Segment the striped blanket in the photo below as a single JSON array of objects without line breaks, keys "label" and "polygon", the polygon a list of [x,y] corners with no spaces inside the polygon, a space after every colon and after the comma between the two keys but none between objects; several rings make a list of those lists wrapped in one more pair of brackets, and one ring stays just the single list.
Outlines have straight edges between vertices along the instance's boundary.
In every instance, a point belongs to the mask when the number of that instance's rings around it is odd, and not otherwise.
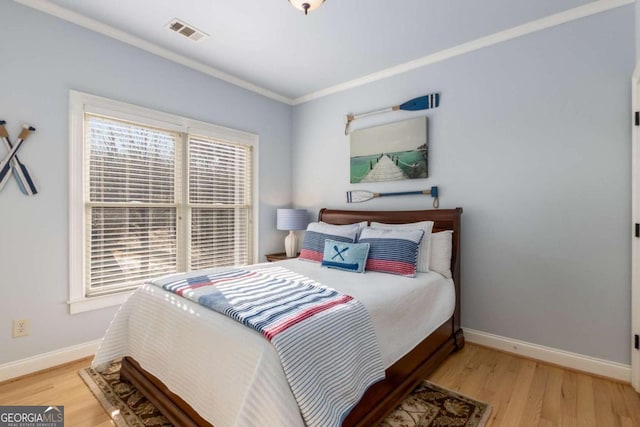
[{"label": "striped blanket", "polygon": [[370,385],[384,379],[384,370],[373,327],[365,307],[355,299],[282,267],[269,267],[255,270],[235,269],[196,276],[189,274],[174,275],[149,282],[227,316],[259,332],[273,344],[279,355],[287,379],[307,426],[339,426]]}]

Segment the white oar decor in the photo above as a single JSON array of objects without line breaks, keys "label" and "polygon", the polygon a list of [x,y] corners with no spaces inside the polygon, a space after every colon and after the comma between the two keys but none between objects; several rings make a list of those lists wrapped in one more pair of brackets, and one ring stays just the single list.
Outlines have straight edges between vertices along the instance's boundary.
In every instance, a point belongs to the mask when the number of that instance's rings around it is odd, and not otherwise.
[{"label": "white oar decor", "polygon": [[351,114],[346,115],[345,135],[349,135],[349,127],[351,122],[359,118],[382,113],[400,110],[411,111],[423,110],[432,108],[436,108],[439,106],[440,96],[438,93],[434,93],[415,98],[405,102],[403,104],[355,115]]},{"label": "white oar decor", "polygon": [[[36,187],[27,168],[20,160],[17,154],[11,159],[11,168],[21,191],[26,195],[34,195],[38,192]],[[8,132],[5,126],[6,122],[4,120],[0,120],[0,139],[1,137],[7,150],[11,150],[14,147],[9,138]],[[9,179],[9,175],[4,177],[4,181],[0,181],[0,189],[4,186],[5,182]],[[30,132],[36,129],[32,127],[26,127]],[[24,130],[22,136],[26,137],[29,134],[24,134]]]},{"label": "white oar decor", "polygon": [[433,205],[434,209],[439,207],[439,202],[438,187],[434,186],[429,189],[414,191],[379,193],[372,192],[364,190],[347,191],[347,203],[358,203],[367,201],[375,198],[391,196],[414,195],[429,195],[434,198]]},{"label": "white oar decor", "polygon": [[4,187],[11,174],[11,162],[14,158],[17,152],[21,146],[31,133],[35,129],[30,127],[25,126],[20,134],[16,143],[11,149],[5,158],[0,164],[0,191]]}]

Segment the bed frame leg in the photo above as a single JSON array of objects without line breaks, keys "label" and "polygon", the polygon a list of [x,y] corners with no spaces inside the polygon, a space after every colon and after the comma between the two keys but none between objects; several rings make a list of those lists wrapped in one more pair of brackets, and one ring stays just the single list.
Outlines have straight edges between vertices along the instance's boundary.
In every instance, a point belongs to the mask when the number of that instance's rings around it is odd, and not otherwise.
[{"label": "bed frame leg", "polygon": [[458,329],[453,335],[454,341],[454,352],[456,352],[462,349],[465,345],[465,341],[462,329]]}]

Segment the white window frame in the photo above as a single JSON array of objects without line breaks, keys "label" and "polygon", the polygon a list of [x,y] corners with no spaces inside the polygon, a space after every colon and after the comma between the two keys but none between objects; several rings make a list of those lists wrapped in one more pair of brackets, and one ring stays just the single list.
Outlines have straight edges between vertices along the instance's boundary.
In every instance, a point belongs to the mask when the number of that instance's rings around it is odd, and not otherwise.
[{"label": "white window frame", "polygon": [[[86,250],[86,240],[84,198],[85,166],[84,117],[85,113],[103,115],[175,131],[185,134],[193,134],[230,142],[250,145],[253,151],[252,172],[253,185],[252,196],[250,259],[256,260],[258,252],[258,221],[259,215],[258,158],[258,135],[211,124],[122,102],[71,90],[70,95],[70,115],[69,130],[70,134],[69,155],[69,298],[67,302],[71,314],[79,313],[122,304],[133,291],[126,291],[105,295],[87,297],[85,288],[86,272],[85,262]],[[185,153],[185,141],[180,141],[182,146],[178,148]]]}]

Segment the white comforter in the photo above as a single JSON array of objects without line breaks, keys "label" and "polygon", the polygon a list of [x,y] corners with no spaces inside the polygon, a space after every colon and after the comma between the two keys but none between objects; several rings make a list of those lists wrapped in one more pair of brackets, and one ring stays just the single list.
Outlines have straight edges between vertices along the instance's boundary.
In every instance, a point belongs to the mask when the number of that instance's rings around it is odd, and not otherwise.
[{"label": "white comforter", "polygon": [[[277,354],[269,342],[258,333],[224,316],[154,286],[143,286],[136,291],[120,309],[109,328],[92,364],[97,369],[116,358],[131,355],[147,370],[188,403],[204,418],[217,427],[234,426],[304,426],[295,399],[290,390]],[[385,367],[390,366],[451,316],[455,305],[454,282],[436,273],[419,273],[415,279],[374,272],[359,274],[324,268],[318,264],[297,260],[282,261],[281,265],[354,297],[363,303],[371,316]],[[264,268],[259,264],[249,268]]]}]

